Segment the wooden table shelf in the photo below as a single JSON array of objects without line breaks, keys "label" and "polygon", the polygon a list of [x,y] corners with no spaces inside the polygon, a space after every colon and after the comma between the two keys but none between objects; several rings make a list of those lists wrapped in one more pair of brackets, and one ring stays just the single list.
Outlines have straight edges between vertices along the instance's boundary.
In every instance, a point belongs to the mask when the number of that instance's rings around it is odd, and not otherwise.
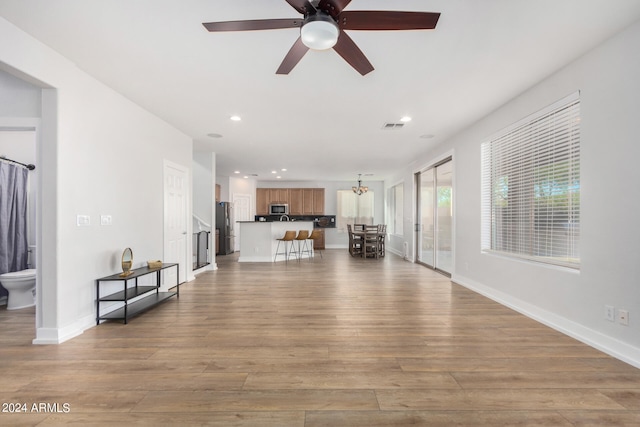
[{"label": "wooden table shelf", "polygon": [[[96,324],[99,324],[101,320],[122,320],[125,325],[130,318],[150,309],[174,296],[179,297],[179,265],[176,263],[163,263],[161,267],[155,268],[143,267],[133,270],[129,276],[123,277],[118,274],[107,276],[96,280]],[[171,267],[176,267],[176,280],[175,291],[164,292],[160,292],[161,276],[162,271]],[[104,296],[100,296],[100,288],[101,282],[116,282],[121,281],[123,286],[122,291],[115,292]],[[100,314],[100,306],[101,302],[123,302],[121,306],[104,314]],[[155,273],[156,277],[156,286],[142,285],[138,286],[138,278]],[[130,281],[133,281],[133,285],[129,287]]]}]

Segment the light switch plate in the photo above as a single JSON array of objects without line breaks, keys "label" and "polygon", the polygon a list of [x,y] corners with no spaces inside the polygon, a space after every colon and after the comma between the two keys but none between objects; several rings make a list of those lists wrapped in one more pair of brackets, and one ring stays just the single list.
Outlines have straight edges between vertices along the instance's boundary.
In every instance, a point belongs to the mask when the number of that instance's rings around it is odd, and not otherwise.
[{"label": "light switch plate", "polygon": [[82,215],[78,214],[77,217],[77,226],[91,226],[90,215]]},{"label": "light switch plate", "polygon": [[100,218],[100,224],[103,226],[108,226],[112,225],[112,216],[110,215],[101,215]]}]

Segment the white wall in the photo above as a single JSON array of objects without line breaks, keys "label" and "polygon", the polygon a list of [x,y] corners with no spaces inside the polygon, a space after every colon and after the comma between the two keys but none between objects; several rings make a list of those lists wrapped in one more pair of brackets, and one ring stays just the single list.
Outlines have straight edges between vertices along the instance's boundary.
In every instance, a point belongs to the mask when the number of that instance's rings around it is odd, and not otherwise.
[{"label": "white wall", "polygon": [[0,69],[0,101],[0,117],[41,117],[41,89],[33,85],[5,72]]},{"label": "white wall", "polygon": [[[543,81],[440,146],[392,179],[405,181],[405,212],[413,212],[413,173],[447,152],[453,152],[455,188],[455,263],[453,280],[478,291],[626,361],[640,367],[640,224],[637,219],[640,203],[635,186],[640,182],[640,169],[637,165],[640,154],[638,113],[640,109],[640,56],[636,53],[640,42],[640,26],[639,22]],[[581,94],[581,237],[580,248],[582,265],[579,272],[482,254],[480,250],[480,146],[488,136],[578,90]],[[605,304],[629,310],[631,323],[627,326],[606,321],[603,316]],[[411,229],[405,229],[405,239],[413,244]]]},{"label": "white wall", "polygon": [[[37,343],[61,342],[80,333],[95,323],[95,279],[119,271],[119,261],[123,248],[133,248],[135,266],[144,265],[148,259],[163,258],[163,160],[167,159],[190,169],[192,162],[192,143],[190,138],[78,69],[75,65],[0,17],[0,58],[4,69],[16,70],[52,87],[42,91],[42,125],[38,151],[38,164],[42,185],[39,248],[47,254],[38,273],[38,296]],[[91,226],[76,227],[76,214],[90,215]],[[112,226],[99,226],[100,214],[112,215]]]},{"label": "white wall", "polygon": [[[215,240],[215,186],[216,154],[211,152],[193,152],[193,214],[211,226],[211,231],[209,244],[210,262],[206,269],[211,270],[216,269]],[[195,228],[193,232],[198,232]]]},{"label": "white wall", "polygon": [[213,203],[216,198],[212,198],[212,194],[215,194],[215,185],[214,178],[212,171],[211,153],[204,153],[194,152],[193,165],[193,214],[204,220],[209,224],[212,225],[211,221],[213,217]]}]

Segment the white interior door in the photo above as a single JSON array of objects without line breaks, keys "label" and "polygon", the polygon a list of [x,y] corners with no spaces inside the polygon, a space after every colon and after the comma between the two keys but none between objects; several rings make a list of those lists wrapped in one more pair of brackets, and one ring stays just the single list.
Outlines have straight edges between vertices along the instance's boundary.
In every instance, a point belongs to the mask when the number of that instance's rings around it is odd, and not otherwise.
[{"label": "white interior door", "polygon": [[[188,229],[187,206],[188,192],[187,169],[179,165],[165,161],[164,170],[164,263],[179,263],[179,283],[186,282],[187,259],[188,261],[187,246]],[[175,268],[165,270],[164,279],[165,285],[174,286],[176,282]]]},{"label": "white interior door", "polygon": [[[237,222],[240,221],[252,221],[251,214],[251,203],[252,199],[251,195],[245,194],[233,194],[233,200],[234,216],[233,221]],[[234,250],[239,252],[240,248],[240,228],[234,225],[235,233],[235,246]]]}]

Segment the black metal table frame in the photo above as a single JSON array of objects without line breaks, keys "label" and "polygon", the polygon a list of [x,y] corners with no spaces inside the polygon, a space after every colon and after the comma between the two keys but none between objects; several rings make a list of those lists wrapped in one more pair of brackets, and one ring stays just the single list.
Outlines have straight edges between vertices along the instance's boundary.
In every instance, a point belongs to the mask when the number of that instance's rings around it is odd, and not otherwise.
[{"label": "black metal table frame", "polygon": [[[122,319],[125,325],[129,318],[149,309],[174,295],[179,298],[179,263],[163,263],[161,267],[154,268],[142,267],[132,270],[128,276],[121,277],[120,273],[104,277],[96,280],[96,324],[99,325],[101,320],[107,320]],[[160,298],[161,271],[176,266],[176,292],[164,292]],[[129,306],[128,301],[137,297],[153,291],[155,289],[156,301],[140,309],[136,310],[132,313],[128,312]],[[113,282],[116,281],[123,281],[123,290],[103,297],[100,296],[100,282]],[[100,303],[109,301],[116,302],[124,302],[124,306],[120,308],[101,316],[100,313]],[[156,286],[138,286],[138,278],[154,273],[156,273]],[[129,280],[135,280],[134,287],[127,286]],[[113,315],[113,313],[122,311],[122,316]]]}]

